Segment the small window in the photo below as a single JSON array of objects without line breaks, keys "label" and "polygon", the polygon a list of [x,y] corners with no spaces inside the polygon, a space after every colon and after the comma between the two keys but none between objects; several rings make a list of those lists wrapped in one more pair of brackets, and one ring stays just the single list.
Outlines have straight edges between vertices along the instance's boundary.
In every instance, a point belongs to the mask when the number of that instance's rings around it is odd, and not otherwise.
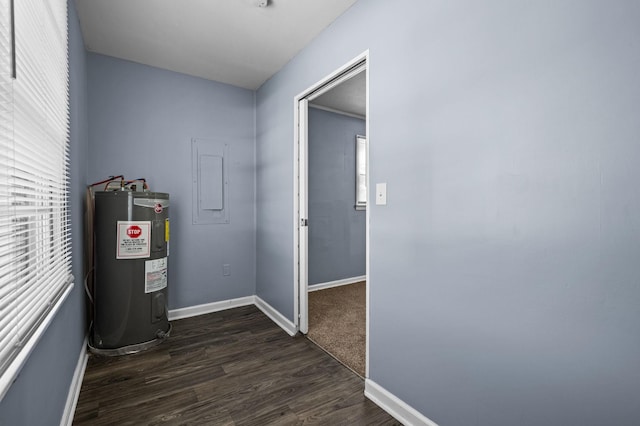
[{"label": "small window", "polygon": [[355,178],[356,186],[356,197],[355,210],[365,210],[367,206],[367,141],[366,136],[358,135],[356,137],[356,168],[355,166],[356,174]]}]

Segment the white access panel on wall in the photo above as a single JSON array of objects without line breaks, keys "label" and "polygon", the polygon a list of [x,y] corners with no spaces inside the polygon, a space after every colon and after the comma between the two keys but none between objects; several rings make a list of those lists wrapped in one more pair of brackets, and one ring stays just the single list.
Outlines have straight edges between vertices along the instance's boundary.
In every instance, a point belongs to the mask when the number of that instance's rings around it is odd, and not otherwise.
[{"label": "white access panel on wall", "polygon": [[212,139],[192,139],[192,206],[193,224],[228,224],[230,220],[230,213],[228,203],[228,180],[228,144],[223,141]]}]

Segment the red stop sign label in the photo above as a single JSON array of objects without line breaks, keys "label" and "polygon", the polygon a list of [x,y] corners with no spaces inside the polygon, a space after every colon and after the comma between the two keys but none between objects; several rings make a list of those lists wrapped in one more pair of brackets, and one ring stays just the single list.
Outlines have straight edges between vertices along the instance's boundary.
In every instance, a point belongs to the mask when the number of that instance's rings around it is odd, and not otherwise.
[{"label": "red stop sign label", "polygon": [[142,231],[140,227],[136,225],[132,225],[127,228],[126,232],[128,237],[133,238],[138,238],[142,233]]}]

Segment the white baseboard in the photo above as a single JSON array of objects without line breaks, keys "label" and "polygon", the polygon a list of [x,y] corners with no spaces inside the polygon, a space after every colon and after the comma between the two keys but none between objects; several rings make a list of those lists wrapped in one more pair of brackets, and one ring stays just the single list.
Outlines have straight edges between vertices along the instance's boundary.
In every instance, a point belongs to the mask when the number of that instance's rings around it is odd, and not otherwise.
[{"label": "white baseboard", "polygon": [[85,337],[74,373],[70,387],[62,418],[61,419],[60,426],[71,426],[73,421],[74,415],[78,400],[88,359],[87,347],[88,337]]},{"label": "white baseboard", "polygon": [[397,397],[370,379],[365,379],[365,396],[392,416],[406,426],[420,425],[425,426],[438,426],[436,423],[429,419]]},{"label": "white baseboard", "polygon": [[297,329],[294,323],[290,321],[270,305],[258,296],[248,296],[240,298],[221,301],[189,307],[169,310],[167,318],[171,321],[220,311],[250,305],[254,305],[286,332],[293,337],[297,333]]},{"label": "white baseboard", "polygon": [[245,297],[210,303],[183,308],[176,309],[168,311],[168,319],[171,321],[215,312],[255,304],[255,296],[249,296]]},{"label": "white baseboard", "polygon": [[322,283],[310,285],[308,287],[309,292],[321,290],[340,286],[352,284],[366,280],[366,275],[354,277]]},{"label": "white baseboard", "polygon": [[293,336],[298,332],[296,325],[285,317],[278,311],[258,296],[255,296],[255,305],[266,315],[280,327],[291,336]]}]

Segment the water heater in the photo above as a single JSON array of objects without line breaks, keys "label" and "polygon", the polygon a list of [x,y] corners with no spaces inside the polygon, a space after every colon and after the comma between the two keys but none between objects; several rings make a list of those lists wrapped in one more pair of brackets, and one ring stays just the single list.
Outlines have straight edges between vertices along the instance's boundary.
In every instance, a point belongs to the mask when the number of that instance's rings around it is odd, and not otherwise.
[{"label": "water heater", "polygon": [[167,314],[167,308],[169,237],[169,194],[156,192],[138,192],[129,190],[95,191],[94,231],[95,239],[95,276],[93,293],[94,311],[90,347],[93,352],[108,355],[117,355],[137,352],[159,343],[167,336],[170,330]]}]

